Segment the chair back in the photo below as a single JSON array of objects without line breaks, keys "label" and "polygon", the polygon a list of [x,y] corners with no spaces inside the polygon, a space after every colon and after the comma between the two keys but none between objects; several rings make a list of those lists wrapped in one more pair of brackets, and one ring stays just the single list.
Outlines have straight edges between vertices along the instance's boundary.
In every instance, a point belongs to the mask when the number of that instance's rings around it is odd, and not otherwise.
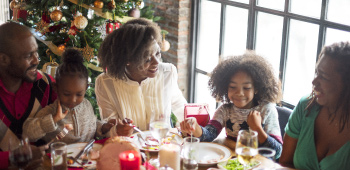
[{"label": "chair back", "polygon": [[279,122],[282,138],[284,137],[285,129],[285,127],[289,119],[289,117],[292,112],[291,108],[290,110],[289,108],[276,106],[276,107],[278,114],[279,118]]}]

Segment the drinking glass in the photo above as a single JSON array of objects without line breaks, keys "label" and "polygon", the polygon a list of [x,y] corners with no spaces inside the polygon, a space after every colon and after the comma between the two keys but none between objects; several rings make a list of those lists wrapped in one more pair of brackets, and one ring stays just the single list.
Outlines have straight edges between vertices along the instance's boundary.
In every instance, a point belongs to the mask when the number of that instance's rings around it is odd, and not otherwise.
[{"label": "drinking glass", "polygon": [[161,118],[159,119],[155,119],[151,120],[150,125],[150,130],[152,134],[152,136],[158,140],[160,146],[162,143],[162,139],[166,137],[167,134],[170,129],[170,125],[168,121],[165,119],[161,119]]},{"label": "drinking glass", "polygon": [[247,166],[258,153],[258,141],[257,137],[258,133],[256,131],[248,130],[240,130],[238,134],[237,139],[235,151],[237,155],[238,160],[244,167],[244,169],[247,169]]},{"label": "drinking glass", "polygon": [[198,163],[196,159],[196,152],[198,145],[198,144],[200,141],[200,139],[196,137],[186,137],[185,139],[184,137],[184,142],[182,150],[183,162],[183,169],[186,170],[197,170],[198,168]]},{"label": "drinking glass", "polygon": [[61,142],[55,142],[50,144],[51,152],[51,164],[52,170],[67,170],[67,146],[65,143]]},{"label": "drinking glass", "polygon": [[22,136],[20,140],[19,138],[19,141],[14,138],[10,138],[9,147],[9,159],[12,165],[14,165],[20,169],[18,170],[23,170],[28,164],[32,159],[32,153],[28,138],[24,136]]}]

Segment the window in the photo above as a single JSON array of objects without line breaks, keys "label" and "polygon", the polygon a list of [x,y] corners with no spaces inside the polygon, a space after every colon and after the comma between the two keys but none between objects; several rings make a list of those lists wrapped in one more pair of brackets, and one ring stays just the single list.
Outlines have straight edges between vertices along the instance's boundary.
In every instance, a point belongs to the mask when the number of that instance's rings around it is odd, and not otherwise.
[{"label": "window", "polygon": [[221,56],[235,55],[243,54],[246,49],[252,49],[267,59],[273,66],[276,76],[278,76],[282,83],[283,95],[283,104],[289,107],[294,107],[302,96],[310,94],[312,87],[312,82],[314,75],[314,70],[318,55],[324,45],[329,45],[335,42],[350,40],[350,0],[314,0],[310,1],[296,0],[194,0],[192,14],[192,69],[191,77],[193,80],[190,85],[190,102],[204,102],[209,103],[211,114],[215,111],[217,104],[211,95],[208,86],[209,75],[218,62]]},{"label": "window", "polygon": [[7,0],[0,0],[0,25],[4,23],[10,19],[9,10],[10,10],[9,7],[9,1]]}]

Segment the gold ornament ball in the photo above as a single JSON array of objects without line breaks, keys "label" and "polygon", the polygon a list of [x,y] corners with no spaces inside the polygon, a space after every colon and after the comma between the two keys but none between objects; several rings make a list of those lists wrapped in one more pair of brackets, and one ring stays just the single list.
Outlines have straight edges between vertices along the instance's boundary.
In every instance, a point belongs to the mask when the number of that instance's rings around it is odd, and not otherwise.
[{"label": "gold ornament ball", "polygon": [[16,0],[12,0],[9,5],[10,9],[13,10],[16,6],[17,4],[18,6],[18,2]]},{"label": "gold ornament ball", "polygon": [[170,44],[167,40],[163,39],[162,41],[162,45],[161,50],[162,51],[164,52],[169,50],[170,48]]},{"label": "gold ornament ball", "polygon": [[76,18],[75,16],[74,25],[79,29],[83,29],[87,26],[88,22],[87,18],[83,16],[77,16]]},{"label": "gold ornament ball", "polygon": [[104,3],[102,1],[98,0],[94,1],[94,7],[102,9],[100,8],[103,8]]},{"label": "gold ornament ball", "polygon": [[64,44],[62,44],[58,46],[58,49],[63,52],[65,49],[66,48]]},{"label": "gold ornament ball", "polygon": [[52,13],[51,11],[50,17],[52,20],[56,22],[56,21],[60,21],[61,20],[63,15],[61,11],[56,9],[56,11],[55,9]]}]

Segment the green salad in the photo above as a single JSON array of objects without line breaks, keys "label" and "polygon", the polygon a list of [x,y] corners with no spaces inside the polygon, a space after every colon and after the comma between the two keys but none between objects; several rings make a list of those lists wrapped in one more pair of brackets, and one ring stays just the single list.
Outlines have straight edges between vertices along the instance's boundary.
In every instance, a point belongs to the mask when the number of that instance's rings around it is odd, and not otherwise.
[{"label": "green salad", "polygon": [[[224,166],[225,169],[230,170],[244,170],[244,168],[242,164],[237,160],[239,159],[231,159],[227,162],[226,166]],[[260,164],[259,163],[258,161],[254,161],[248,165],[247,168],[248,169],[252,168]]]}]

